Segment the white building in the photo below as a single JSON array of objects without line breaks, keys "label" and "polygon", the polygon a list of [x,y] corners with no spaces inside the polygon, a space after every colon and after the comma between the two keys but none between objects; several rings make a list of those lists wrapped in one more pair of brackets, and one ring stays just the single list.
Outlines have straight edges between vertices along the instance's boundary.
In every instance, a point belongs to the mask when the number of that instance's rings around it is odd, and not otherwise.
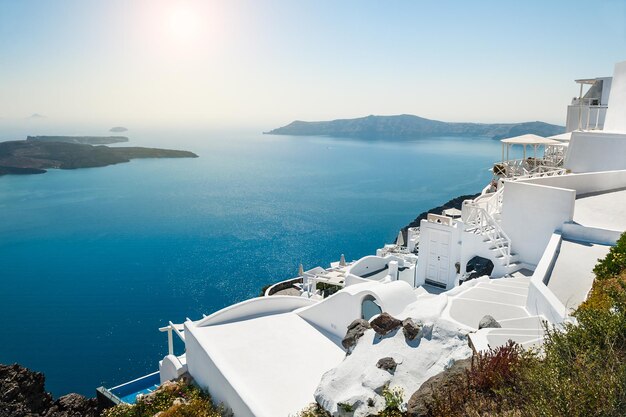
[{"label": "white building", "polygon": [[[585,299],[593,281],[592,268],[626,228],[626,62],[616,64],[613,77],[576,81],[581,84],[581,93],[568,108],[567,134],[551,138],[523,137],[504,140],[502,158],[493,168],[498,177],[476,200],[464,202],[461,213],[432,214],[408,233],[406,246],[403,239],[353,263],[338,262],[329,269],[317,268],[302,273],[294,281],[299,289],[294,295],[274,295],[248,300],[224,309],[202,319],[162,328],[169,333],[170,353],[160,362],[160,378],[163,382],[188,372],[200,386],[207,388],[215,400],[231,407],[237,417],[283,417],[294,414],[316,399],[333,408],[340,401],[350,401],[363,409],[363,398],[378,398],[372,380],[413,390],[427,378],[443,370],[451,358],[469,355],[465,335],[476,351],[496,346],[512,339],[527,347],[543,341],[543,321],[559,325]],[[393,344],[392,339],[377,341],[368,335],[348,361],[341,341],[349,324],[357,318],[369,319],[383,311],[401,319],[409,317],[432,325],[429,343]],[[395,375],[379,373],[368,360],[381,353],[402,357]],[[493,263],[490,276],[469,280],[468,261],[478,258]],[[488,313],[503,326],[478,330],[478,322]],[[524,159],[510,160],[504,148],[524,146]],[[321,283],[343,288],[325,299],[316,287]],[[174,356],[172,337],[177,334],[185,343],[185,354]],[[333,382],[341,381],[342,390],[333,389]],[[446,343],[445,338],[458,340],[456,344]],[[582,86],[591,85],[584,95]],[[414,359],[427,357],[427,362]]]}]

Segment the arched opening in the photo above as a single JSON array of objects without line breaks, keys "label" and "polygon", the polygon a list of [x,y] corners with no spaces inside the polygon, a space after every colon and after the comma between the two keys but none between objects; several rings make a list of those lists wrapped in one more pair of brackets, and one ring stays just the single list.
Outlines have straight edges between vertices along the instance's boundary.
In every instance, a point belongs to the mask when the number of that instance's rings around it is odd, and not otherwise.
[{"label": "arched opening", "polygon": [[382,313],[382,309],[378,304],[373,296],[369,295],[362,300],[361,307],[361,318],[369,321],[373,317]]}]

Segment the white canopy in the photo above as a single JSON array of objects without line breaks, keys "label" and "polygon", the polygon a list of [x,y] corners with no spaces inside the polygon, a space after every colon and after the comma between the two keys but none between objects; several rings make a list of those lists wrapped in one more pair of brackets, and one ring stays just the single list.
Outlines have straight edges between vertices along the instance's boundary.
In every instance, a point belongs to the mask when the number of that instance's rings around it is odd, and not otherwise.
[{"label": "white canopy", "polygon": [[548,137],[548,139],[551,139],[563,142],[564,141],[568,142],[569,140],[570,142],[572,132],[567,132],[565,133],[564,133]]},{"label": "white canopy", "polygon": [[559,141],[532,134],[527,134],[518,136],[501,140],[501,142],[507,144],[530,145],[558,145],[562,143]]}]

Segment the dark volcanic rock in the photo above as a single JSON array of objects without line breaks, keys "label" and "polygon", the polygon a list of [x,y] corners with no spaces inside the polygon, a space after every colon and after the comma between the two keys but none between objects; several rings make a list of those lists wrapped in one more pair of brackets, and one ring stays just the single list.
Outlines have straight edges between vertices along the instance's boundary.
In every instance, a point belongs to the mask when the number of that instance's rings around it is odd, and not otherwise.
[{"label": "dark volcanic rock", "polygon": [[97,417],[99,414],[97,408],[97,399],[88,399],[78,394],[72,393],[61,397],[55,401],[52,407],[46,412],[45,417]]},{"label": "dark volcanic rock", "polygon": [[32,371],[19,365],[0,365],[0,417],[15,417],[32,416],[55,417],[95,417],[99,415],[95,399],[89,399],[77,394],[69,394],[54,401],[49,393],[45,392],[45,376],[41,373]]},{"label": "dark volcanic rock", "polygon": [[402,321],[399,320],[384,312],[370,322],[371,327],[375,330],[378,335],[384,336],[393,331],[397,329],[402,325]]},{"label": "dark volcanic rock", "polygon": [[420,417],[428,415],[428,406],[432,400],[433,393],[445,390],[449,387],[465,383],[464,379],[468,370],[471,368],[471,358],[457,361],[448,369],[432,377],[422,384],[422,385],[416,392],[412,394],[408,402],[407,411],[407,416],[412,417]]},{"label": "dark volcanic rock", "polygon": [[502,327],[498,321],[490,315],[485,315],[480,321],[478,327],[479,330],[485,328],[500,328]]},{"label": "dark volcanic rock", "polygon": [[394,372],[397,366],[397,364],[393,358],[389,357],[384,357],[379,360],[376,364],[377,368],[385,370],[390,372],[390,374]]},{"label": "dark volcanic rock", "polygon": [[463,201],[468,200],[472,200],[480,195],[480,193],[475,194],[463,195],[454,198],[442,205],[431,209],[418,215],[413,221],[406,226],[401,229],[405,243],[408,241],[407,235],[407,231],[409,227],[419,227],[421,220],[426,219],[429,213],[441,215],[442,211],[448,209],[453,208],[461,210]]},{"label": "dark volcanic rock", "polygon": [[411,318],[406,318],[406,319],[402,321],[403,332],[407,340],[414,340],[418,335],[421,329],[421,326],[413,321]]},{"label": "dark volcanic rock", "polygon": [[346,335],[342,341],[343,347],[349,351],[355,346],[359,338],[363,336],[366,330],[371,328],[370,324],[367,320],[361,319],[357,319],[352,322],[348,327]]}]

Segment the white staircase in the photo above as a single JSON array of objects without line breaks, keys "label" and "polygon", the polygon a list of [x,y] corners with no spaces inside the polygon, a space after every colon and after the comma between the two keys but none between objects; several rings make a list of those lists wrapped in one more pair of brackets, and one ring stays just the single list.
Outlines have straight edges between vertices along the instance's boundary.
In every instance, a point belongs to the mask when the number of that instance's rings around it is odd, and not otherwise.
[{"label": "white staircase", "polygon": [[478,234],[483,237],[483,244],[488,248],[492,262],[497,262],[501,265],[506,268],[507,272],[513,272],[522,267],[518,262],[519,256],[511,251],[511,241],[499,224],[500,211],[502,203],[502,187],[495,193],[484,194],[474,200],[466,200],[463,204],[461,218],[465,225],[464,232]]}]

